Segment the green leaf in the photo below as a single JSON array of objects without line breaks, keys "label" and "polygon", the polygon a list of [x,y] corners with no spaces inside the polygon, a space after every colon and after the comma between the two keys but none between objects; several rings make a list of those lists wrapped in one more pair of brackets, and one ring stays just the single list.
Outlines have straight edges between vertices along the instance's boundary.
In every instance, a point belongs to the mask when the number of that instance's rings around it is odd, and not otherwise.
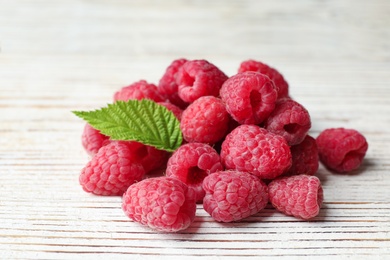
[{"label": "green leaf", "polygon": [[140,100],[118,101],[112,104],[108,104],[107,107],[92,111],[72,111],[74,114],[88,122],[92,127],[98,130],[103,134],[108,136],[114,140],[131,140],[140,142],[146,145],[154,146],[155,148],[172,152],[178,148],[182,142],[182,134],[180,130],[180,123],[173,113],[163,106],[151,100],[144,99]]}]

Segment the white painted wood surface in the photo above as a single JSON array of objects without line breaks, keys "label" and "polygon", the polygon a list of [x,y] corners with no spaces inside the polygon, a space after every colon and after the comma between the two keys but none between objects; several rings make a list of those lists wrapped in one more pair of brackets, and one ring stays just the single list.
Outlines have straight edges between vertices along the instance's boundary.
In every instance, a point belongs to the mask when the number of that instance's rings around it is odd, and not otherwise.
[{"label": "white painted wood surface", "polygon": [[[315,1],[187,1],[160,1],[84,0],[54,1],[0,0],[0,259],[191,259],[205,256],[209,259],[390,259],[390,50],[390,2],[385,0]],[[310,111],[313,123],[311,134],[315,136],[327,127],[346,127],[358,129],[368,138],[369,150],[360,171],[352,175],[334,175],[321,167],[318,174],[324,185],[325,203],[319,216],[307,222],[282,215],[270,207],[240,223],[223,224],[215,223],[199,205],[195,223],[187,230],[179,234],[159,234],[129,221],[120,208],[121,198],[92,196],[82,191],[78,183],[78,174],[88,159],[79,142],[83,123],[69,111],[97,108],[111,102],[112,94],[121,87],[140,79],[156,83],[170,62],[179,57],[208,59],[230,75],[235,73],[241,61],[251,58],[263,61],[279,69],[290,83],[290,93]]]}]

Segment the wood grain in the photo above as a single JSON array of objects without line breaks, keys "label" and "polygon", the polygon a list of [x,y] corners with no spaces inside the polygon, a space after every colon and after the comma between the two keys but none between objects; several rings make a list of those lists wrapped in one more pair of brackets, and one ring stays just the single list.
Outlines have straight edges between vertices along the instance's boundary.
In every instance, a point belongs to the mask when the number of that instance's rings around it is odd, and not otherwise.
[{"label": "wood grain", "polygon": [[[84,0],[56,1],[0,0],[0,259],[144,259],[189,259],[207,256],[207,259],[354,259],[390,259],[390,149],[390,3],[385,0],[363,1],[268,1],[132,1]],[[235,73],[241,61],[250,58],[264,61],[281,71],[289,83],[291,95],[309,110],[313,124],[310,134],[315,136],[325,128],[341,126],[358,129],[368,138],[369,150],[360,170],[350,175],[331,174],[322,165],[317,173],[324,186],[325,200],[321,213],[311,221],[302,221],[280,214],[270,207],[239,223],[222,224],[214,222],[199,204],[195,221],[190,228],[179,234],[159,234],[132,222],[125,217],[120,207],[121,198],[92,196],[82,191],[78,183],[79,172],[89,159],[81,146],[80,138],[83,122],[71,114],[72,110],[96,109],[111,101],[113,93],[121,87],[140,79],[157,83],[170,61],[180,57],[195,59],[208,59],[230,75]]]}]

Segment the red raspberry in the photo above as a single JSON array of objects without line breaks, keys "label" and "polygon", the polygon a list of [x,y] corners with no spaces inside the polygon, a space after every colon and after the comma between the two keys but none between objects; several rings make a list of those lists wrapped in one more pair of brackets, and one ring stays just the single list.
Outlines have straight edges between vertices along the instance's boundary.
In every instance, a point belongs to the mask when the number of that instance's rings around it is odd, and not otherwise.
[{"label": "red raspberry", "polygon": [[178,86],[176,82],[177,75],[178,71],[187,61],[186,59],[178,59],[176,60],[175,60],[169,65],[164,74],[160,80],[158,85],[158,89],[161,94],[167,97],[171,103],[181,108],[185,108],[188,104],[181,99],[178,94]]},{"label": "red raspberry", "polygon": [[129,218],[134,221],[158,231],[167,232],[176,232],[188,228],[195,218],[196,208],[195,195],[192,189],[190,189],[183,183],[175,178],[163,177],[157,177],[143,180],[130,186],[123,196],[122,205],[122,209]]},{"label": "red raspberry", "polygon": [[295,145],[303,141],[308,132],[311,127],[311,121],[310,116],[308,112],[302,105],[295,101],[290,99],[282,99],[277,102],[274,111],[270,115],[265,122],[265,128],[269,131],[282,136],[287,140],[287,142],[290,146]]},{"label": "red raspberry", "polygon": [[268,189],[266,184],[255,176],[245,172],[233,171],[221,171],[209,175],[204,179],[203,186],[206,193],[203,203],[204,208],[216,221],[223,222],[227,222],[238,221],[257,213],[267,205],[268,201]]},{"label": "red raspberry", "polygon": [[178,85],[178,93],[180,98],[186,102],[191,103],[197,99],[202,96],[219,96],[219,92],[221,87],[223,83],[228,77],[218,68],[214,65],[205,60],[193,60],[185,63],[178,71],[176,81]]},{"label": "red raspberry", "polygon": [[232,117],[235,120],[241,124],[260,124],[265,120],[274,109],[277,97],[277,93],[274,85],[268,77],[258,72],[249,72],[251,71],[237,74],[226,80],[221,89],[220,92],[221,97],[226,106],[226,109]]},{"label": "red raspberry", "polygon": [[300,143],[291,147],[290,146],[292,157],[292,165],[288,171],[285,175],[300,175],[298,174],[314,175],[317,171],[319,167],[319,161],[318,150],[317,146],[316,141],[312,136],[307,135],[304,140]]},{"label": "red raspberry", "polygon": [[177,106],[169,102],[158,102],[158,104],[163,106],[165,107],[173,113],[179,121],[181,121],[181,117],[182,117],[183,110]]},{"label": "red raspberry", "polygon": [[298,218],[305,219],[309,219],[315,217],[319,213],[323,200],[323,190],[319,179],[315,176],[303,175],[297,175],[293,176],[285,177],[273,180],[268,186],[269,192],[269,197],[270,201],[275,208],[286,215],[291,215]]},{"label": "red raspberry", "polygon": [[253,174],[262,179],[273,179],[287,171],[291,165],[292,159],[290,148],[284,138],[269,132],[265,129],[255,125],[240,125],[227,135],[221,149],[221,160],[226,169],[234,169],[240,171],[245,171]]},{"label": "red raspberry", "polygon": [[226,110],[222,100],[213,96],[204,96],[191,103],[183,112],[182,118],[180,126],[184,139],[189,142],[199,142],[213,144],[222,139],[225,135],[229,125],[230,117]]},{"label": "red raspberry", "polygon": [[94,156],[102,146],[104,146],[109,139],[109,137],[100,133],[101,132],[97,130],[87,123],[86,122],[82,135],[82,145],[89,155]]},{"label": "red raspberry", "polygon": [[164,101],[164,97],[160,94],[159,93],[156,85],[152,84],[149,83],[144,80],[140,80],[128,86],[122,88],[114,94],[114,101],[122,100],[123,101],[133,100],[133,99],[137,100],[148,99],[152,100],[156,102],[160,102]]},{"label": "red raspberry", "polygon": [[[134,141],[119,141],[122,143],[127,144],[129,151],[132,155],[132,158],[143,166],[146,174],[151,172],[151,171],[159,169],[165,165],[169,157],[170,153],[166,151],[157,149],[151,146],[142,144],[142,143]],[[114,140],[105,142],[107,143],[113,142],[119,142]]]},{"label": "red raspberry", "polygon": [[167,164],[166,175],[168,177],[173,177],[178,179],[185,183],[195,191],[196,195],[196,200],[201,202],[205,194],[202,185],[203,179],[211,173],[223,170],[219,154],[209,145],[201,143],[187,143],[178,148],[169,159]]},{"label": "red raspberry", "polygon": [[221,147],[223,142],[224,142],[226,135],[230,133],[233,130],[240,125],[237,121],[233,120],[230,116],[229,118],[228,129],[226,132],[225,136],[220,140],[217,143],[213,144],[213,148],[219,153],[221,152]]},{"label": "red raspberry", "polygon": [[368,143],[363,135],[354,129],[336,128],[331,128],[323,131],[320,134],[316,139],[318,147],[320,160],[327,168],[340,173],[349,172],[358,168],[361,164],[368,148]]},{"label": "red raspberry", "polygon": [[82,170],[79,180],[80,184],[86,192],[90,192],[97,195],[122,195],[130,185],[137,181],[141,180],[144,175],[145,171],[142,165],[138,162],[136,160],[131,150],[126,142],[114,141],[102,147],[94,157],[87,164]]},{"label": "red raspberry", "polygon": [[166,165],[168,159],[170,154],[166,151],[157,149],[151,146],[146,145],[136,142],[131,141],[130,144],[131,148],[130,148],[137,162],[141,163],[145,170],[145,173],[148,173],[152,171],[160,168]]},{"label": "red raspberry", "polygon": [[275,69],[265,64],[258,61],[252,60],[248,60],[241,63],[239,68],[238,71],[240,73],[248,71],[255,71],[264,74],[270,78],[274,83],[278,93],[278,98],[281,98],[288,97],[289,88],[288,84],[280,73]]}]

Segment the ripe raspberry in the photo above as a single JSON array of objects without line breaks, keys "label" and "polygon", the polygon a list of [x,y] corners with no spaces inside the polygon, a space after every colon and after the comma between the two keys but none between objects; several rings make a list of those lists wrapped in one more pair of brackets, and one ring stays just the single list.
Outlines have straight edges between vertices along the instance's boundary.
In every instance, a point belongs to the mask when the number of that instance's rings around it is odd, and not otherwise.
[{"label": "ripe raspberry", "polygon": [[317,171],[319,167],[319,161],[318,150],[317,146],[316,141],[312,136],[307,135],[304,140],[300,143],[291,147],[290,148],[292,156],[292,165],[288,171],[288,172],[283,175],[300,175],[298,174],[314,175]]},{"label": "ripe raspberry", "polygon": [[87,165],[82,169],[79,181],[82,187],[86,192],[90,192],[97,195],[122,195],[130,185],[137,181],[141,180],[145,172],[144,168],[140,163],[136,161],[128,145],[124,142],[117,141],[113,141],[105,146],[103,146]]},{"label": "ripe raspberry", "polygon": [[228,77],[218,68],[214,65],[205,60],[193,60],[187,62],[181,67],[177,73],[176,81],[178,85],[178,93],[180,98],[186,102],[191,103],[197,99],[202,96],[219,96],[219,92],[222,85],[224,81],[226,81]]},{"label": "ripe raspberry", "polygon": [[137,100],[148,99],[152,100],[156,102],[161,102],[165,100],[163,96],[159,93],[156,85],[152,84],[149,83],[144,80],[140,80],[128,86],[122,88],[114,94],[114,101],[122,100],[123,101],[133,100],[133,99]]},{"label": "ripe raspberry", "polygon": [[310,116],[308,112],[302,105],[295,101],[290,99],[280,99],[276,104],[274,111],[270,115],[265,122],[265,128],[269,131],[282,136],[287,140],[287,142],[290,146],[298,144],[303,141],[308,132],[311,127],[311,121]]},{"label": "ripe raspberry", "polygon": [[181,117],[182,117],[183,110],[177,106],[169,102],[158,102],[159,105],[162,105],[172,112],[176,117],[179,121],[181,121]]},{"label": "ripe raspberry", "polygon": [[189,142],[199,142],[213,144],[222,139],[225,135],[229,125],[230,117],[226,110],[222,100],[213,96],[204,96],[191,103],[183,112],[182,118],[180,126],[184,139]]},{"label": "ripe raspberry", "polygon": [[170,154],[166,151],[157,149],[151,146],[142,144],[138,142],[130,141],[128,142],[127,142],[130,147],[131,152],[134,154],[134,159],[141,164],[144,168],[145,169],[145,173],[148,173],[152,171],[160,168],[166,165],[168,159]]},{"label": "ripe raspberry", "polygon": [[224,142],[222,143],[221,156],[222,164],[228,169],[234,169],[240,171],[245,171],[253,174],[262,179],[273,179],[287,171],[291,165],[292,159],[290,149],[285,139],[282,137],[269,132],[265,129],[255,125],[240,125],[227,135]]},{"label": "ripe raspberry", "polygon": [[320,161],[329,169],[341,173],[349,172],[358,168],[361,164],[368,148],[368,143],[363,135],[354,129],[336,128],[331,128],[323,131],[320,134],[316,139],[318,147]]},{"label": "ripe raspberry", "polygon": [[221,89],[220,92],[221,97],[226,106],[226,109],[233,119],[242,124],[260,124],[267,118],[274,109],[277,97],[277,93],[273,82],[266,76],[257,72],[252,72],[251,71],[240,73],[235,75],[226,80]]},{"label": "ripe raspberry", "polygon": [[257,213],[267,205],[268,201],[268,189],[266,184],[257,177],[246,172],[232,171],[220,171],[209,175],[204,179],[203,186],[206,193],[203,203],[204,208],[216,221],[223,222],[227,222],[238,221]]},{"label": "ripe raspberry", "polygon": [[159,92],[163,95],[173,104],[181,108],[185,108],[188,104],[181,99],[178,94],[178,86],[176,82],[177,75],[178,71],[187,61],[186,59],[177,59],[172,62],[168,67],[159,82],[158,87]]},{"label": "ripe raspberry", "polygon": [[[150,173],[151,171],[159,169],[165,165],[169,157],[170,153],[166,151],[157,149],[151,146],[142,144],[142,143],[134,141],[120,141],[128,146],[129,151],[128,152],[132,154],[131,157],[137,162],[141,164],[144,168],[146,174]],[[119,142],[114,140],[109,140],[104,143],[107,144],[111,142]]]},{"label": "ripe raspberry", "polygon": [[298,218],[305,219],[309,219],[315,217],[319,213],[323,200],[323,190],[319,179],[315,176],[303,175],[297,175],[293,176],[274,179],[268,186],[270,201],[275,208],[286,215],[291,215]]},{"label": "ripe raspberry", "polygon": [[209,145],[201,143],[187,143],[177,149],[168,160],[166,171],[166,176],[176,178],[185,183],[196,192],[196,201],[202,201],[205,193],[202,187],[203,179],[211,173],[223,170],[219,154]]},{"label": "ripe raspberry", "polygon": [[130,186],[123,196],[122,205],[122,209],[129,218],[134,221],[158,231],[167,232],[176,232],[188,228],[195,218],[196,208],[195,195],[192,189],[190,189],[183,183],[175,178],[163,177],[157,177],[143,180]]},{"label": "ripe raspberry", "polygon": [[87,123],[86,122],[82,135],[82,145],[89,155],[94,156],[102,146],[106,144],[106,143],[109,139],[109,137],[100,133],[101,132],[97,130]]},{"label": "ripe raspberry", "polygon": [[281,98],[288,97],[289,88],[288,84],[280,73],[275,69],[265,64],[258,61],[252,60],[248,60],[241,63],[239,68],[238,71],[240,73],[248,71],[254,71],[259,72],[267,76],[273,81],[278,93],[278,98]]},{"label": "ripe raspberry", "polygon": [[228,130],[226,132],[225,136],[220,140],[217,143],[213,144],[213,147],[220,155],[222,144],[224,142],[226,135],[230,133],[233,130],[240,125],[239,123],[230,117],[229,117]]}]

